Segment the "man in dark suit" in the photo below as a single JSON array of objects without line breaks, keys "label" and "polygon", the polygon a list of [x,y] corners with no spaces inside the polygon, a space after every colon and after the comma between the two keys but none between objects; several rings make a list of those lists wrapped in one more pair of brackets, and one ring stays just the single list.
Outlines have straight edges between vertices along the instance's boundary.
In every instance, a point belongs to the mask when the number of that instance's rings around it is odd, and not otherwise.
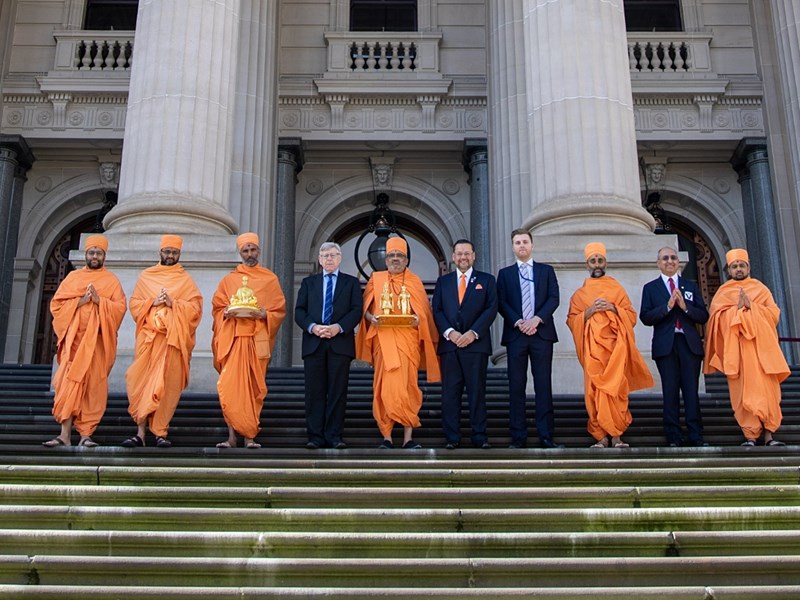
[{"label": "man in dark suit", "polygon": [[321,244],[318,261],[322,267],[322,273],[309,276],[302,281],[295,308],[295,322],[303,329],[302,350],[305,378],[305,405],[308,441],[305,448],[314,449],[325,447],[344,449],[347,444],[342,440],[350,364],[355,356],[354,328],[358,325],[362,310],[362,294],[357,278],[340,272],[339,268],[342,258],[340,245],[330,242]]},{"label": "man in dark suit", "polygon": [[553,267],[532,261],[533,243],[529,230],[517,229],[511,232],[512,249],[517,259],[517,263],[500,270],[497,281],[499,311],[504,320],[501,344],[507,347],[507,363],[509,384],[511,448],[521,448],[527,445],[526,400],[527,366],[530,359],[535,395],[535,418],[540,445],[544,448],[558,448],[562,446],[553,442],[554,422],[551,380],[553,344],[558,341],[553,315],[560,302],[559,287]]},{"label": "man in dark suit", "polygon": [[485,449],[491,448],[486,431],[487,415],[485,399],[486,376],[489,356],[492,350],[490,328],[497,314],[497,299],[495,278],[490,274],[474,270],[475,252],[470,240],[460,239],[454,243],[452,259],[456,266],[456,271],[439,277],[434,290],[432,305],[435,323],[439,332],[446,340],[438,345],[437,353],[440,357],[442,373],[442,424],[446,439],[446,449],[456,449],[460,444],[460,416],[462,391],[466,385],[470,420],[472,445]]},{"label": "man in dark suit", "polygon": [[709,315],[698,287],[695,283],[679,276],[680,263],[677,251],[669,246],[659,249],[657,263],[661,276],[645,285],[643,289],[640,319],[646,325],[654,327],[652,342],[652,357],[656,363],[662,382],[664,408],[663,419],[665,436],[669,445],[675,448],[684,443],[680,423],[680,392],[683,394],[685,420],[689,446],[705,446],[698,392],[698,382],[705,348],[695,325],[707,322]]}]

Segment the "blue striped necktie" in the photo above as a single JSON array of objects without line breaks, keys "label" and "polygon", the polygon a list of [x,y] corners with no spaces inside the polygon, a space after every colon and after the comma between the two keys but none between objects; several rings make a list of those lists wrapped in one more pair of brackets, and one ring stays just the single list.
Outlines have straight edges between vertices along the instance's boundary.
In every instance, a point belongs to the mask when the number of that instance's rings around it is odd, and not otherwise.
[{"label": "blue striped necktie", "polygon": [[530,284],[531,277],[530,272],[530,266],[524,263],[521,268],[522,276],[522,315],[525,320],[529,319],[533,317],[533,304],[531,295]]},{"label": "blue striped necktie", "polygon": [[331,320],[333,307],[332,306],[333,284],[333,274],[326,274],[325,276],[327,280],[324,300],[323,317],[323,324],[329,325]]}]

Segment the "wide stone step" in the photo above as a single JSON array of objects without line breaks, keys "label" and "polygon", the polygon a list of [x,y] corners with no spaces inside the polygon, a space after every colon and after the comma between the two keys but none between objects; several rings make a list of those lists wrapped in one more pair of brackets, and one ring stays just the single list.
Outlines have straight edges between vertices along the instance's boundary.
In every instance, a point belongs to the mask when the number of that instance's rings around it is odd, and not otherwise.
[{"label": "wide stone step", "polygon": [[326,600],[373,600],[377,598],[396,600],[418,600],[422,598],[438,600],[459,600],[475,598],[507,599],[586,600],[615,600],[626,599],[651,600],[751,600],[755,598],[770,600],[797,600],[800,596],[800,586],[783,585],[765,586],[726,586],[680,585],[659,587],[645,586],[610,587],[574,587],[542,588],[538,587],[492,588],[428,588],[402,589],[382,587],[358,588],[303,587],[299,589],[279,587],[262,588],[246,587],[149,586],[138,588],[115,586],[98,586],[0,585],[0,596],[12,598],[35,598],[39,600],[116,600],[131,598],[137,600],[188,599],[197,600],[240,600],[244,598],[293,599],[313,600],[319,598]]},{"label": "wide stone step", "polygon": [[0,546],[5,554],[80,556],[223,558],[341,558],[547,558],[634,557],[783,556],[800,555],[800,531],[725,531],[544,533],[515,532],[503,533],[446,533],[240,532],[181,532],[82,531],[7,529],[0,531]]},{"label": "wide stone step", "polygon": [[205,467],[185,467],[178,469],[168,466],[132,465],[66,466],[32,465],[8,465],[0,468],[3,484],[26,483],[68,485],[157,487],[190,486],[229,487],[233,481],[237,487],[269,486],[340,487],[361,489],[370,486],[409,488],[422,486],[437,487],[566,487],[595,486],[718,485],[774,485],[797,486],[800,476],[800,458],[787,457],[787,464],[770,466],[761,464],[758,469],[741,465],[711,466],[678,465],[665,462],[657,466],[624,466],[595,460],[587,464],[562,462],[554,465],[538,465],[534,462],[523,467],[494,465],[484,468],[474,465],[459,468],[455,465],[432,465],[427,468],[413,468],[403,461],[393,465],[376,468],[363,464],[353,471],[344,461],[339,468],[321,464],[313,469],[302,467],[232,467],[221,464]]},{"label": "wide stone step", "polygon": [[729,556],[705,557],[701,560],[681,557],[639,558],[470,558],[466,559],[340,558],[334,561],[314,558],[273,559],[267,558],[228,559],[220,558],[54,556],[0,555],[0,584],[29,584],[33,576],[39,585],[119,585],[128,586],[193,585],[270,587],[274,586],[313,587],[323,586],[372,587],[462,587],[466,588],[531,586],[560,587],[571,585],[578,577],[597,586],[668,586],[673,583],[712,587],[718,585],[800,585],[800,573],[797,556]]},{"label": "wide stone step", "polygon": [[457,533],[632,532],[782,530],[800,530],[800,506],[773,506],[622,508],[443,508],[433,509],[411,508],[273,508],[184,507],[164,506],[165,502],[152,502],[144,506],[123,505],[109,506],[83,504],[82,499],[74,503],[65,498],[61,504],[46,505],[0,506],[0,525],[10,529],[119,530],[206,532],[337,532],[408,533],[453,532]]},{"label": "wide stone step", "polygon": [[475,508],[539,508],[592,507],[598,505],[598,496],[602,497],[602,507],[723,506],[744,506],[756,504],[760,506],[800,506],[800,488],[796,486],[737,486],[637,487],[604,486],[557,488],[524,487],[514,488],[485,486],[479,489],[459,488],[387,488],[373,487],[363,490],[353,488],[297,487],[233,487],[217,488],[203,487],[69,486],[1,485],[2,503],[52,505],[66,502],[95,506],[145,506],[161,501],[177,506],[279,508],[343,508],[380,506],[390,508],[437,508],[444,507]]}]

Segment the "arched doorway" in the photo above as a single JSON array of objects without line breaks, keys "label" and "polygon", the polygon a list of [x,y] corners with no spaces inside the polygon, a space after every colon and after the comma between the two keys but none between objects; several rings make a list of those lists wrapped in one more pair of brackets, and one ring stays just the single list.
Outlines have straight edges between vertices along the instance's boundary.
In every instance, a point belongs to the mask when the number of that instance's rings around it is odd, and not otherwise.
[{"label": "arched doorway", "polygon": [[69,259],[70,251],[79,249],[81,234],[97,231],[98,217],[94,215],[83,220],[74,226],[63,236],[56,243],[47,259],[44,270],[39,315],[37,324],[33,362],[37,364],[50,364],[56,352],[57,341],[52,326],[52,316],[49,309],[50,303],[59,285],[74,268]]},{"label": "arched doorway", "polygon": [[685,251],[688,255],[688,259],[684,265],[681,275],[697,283],[701,291],[704,301],[708,305],[721,284],[720,267],[714,254],[711,245],[706,237],[678,215],[667,213],[669,228],[664,234],[677,235],[678,239],[679,251]]}]

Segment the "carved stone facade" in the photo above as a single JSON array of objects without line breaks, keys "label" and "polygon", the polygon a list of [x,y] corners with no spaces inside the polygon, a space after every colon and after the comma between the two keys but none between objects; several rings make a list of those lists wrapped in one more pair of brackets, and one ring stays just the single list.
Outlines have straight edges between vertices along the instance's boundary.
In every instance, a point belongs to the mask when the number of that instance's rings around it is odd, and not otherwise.
[{"label": "carved stone facade", "polygon": [[[256,230],[265,241],[264,263],[282,268],[285,286],[294,288],[315,267],[318,244],[332,238],[346,248],[345,270],[356,272],[353,250],[379,191],[386,193],[413,245],[415,266],[430,283],[447,266],[451,243],[460,237],[475,237],[481,266],[493,272],[511,260],[507,232],[520,225],[533,228],[540,260],[553,262],[563,274],[562,305],[582,278],[580,257],[569,248],[589,235],[607,239],[631,289],[653,270],[646,248],[661,243],[649,233],[654,221],[641,204],[655,191],[668,234],[678,234],[705,277],[718,272],[727,248],[746,244],[748,230],[741,176],[729,162],[742,139],[762,138],[769,165],[788,333],[800,333],[800,276],[793,267],[800,259],[800,181],[796,66],[800,49],[781,23],[796,12],[791,1],[682,0],[683,32],[624,33],[623,0],[597,3],[598,18],[592,18],[583,0],[554,0],[544,4],[505,0],[418,1],[418,32],[349,32],[349,0],[225,0],[206,7],[225,28],[207,32],[215,42],[200,48],[189,34],[202,18],[178,2],[140,3],[139,31],[81,31],[86,0],[13,0],[0,8],[0,130],[24,138],[36,157],[25,184],[11,298],[12,319],[4,350],[4,361],[33,361],[39,305],[44,266],[71,228],[109,208],[106,193],[120,191],[120,203],[105,220],[125,248],[124,231],[154,234],[172,228],[171,214],[183,231],[211,231],[226,265],[235,262],[230,230]],[[281,347],[287,363],[299,364],[299,332],[288,323]],[[197,240],[198,257],[184,256],[189,269],[206,269],[214,253]],[[296,172],[288,172],[280,148],[291,139]],[[147,162],[162,148],[171,148],[158,165]],[[550,18],[564,25],[557,31],[540,29]],[[572,351],[561,343],[565,362]],[[649,332],[640,331],[643,349]]]}]

